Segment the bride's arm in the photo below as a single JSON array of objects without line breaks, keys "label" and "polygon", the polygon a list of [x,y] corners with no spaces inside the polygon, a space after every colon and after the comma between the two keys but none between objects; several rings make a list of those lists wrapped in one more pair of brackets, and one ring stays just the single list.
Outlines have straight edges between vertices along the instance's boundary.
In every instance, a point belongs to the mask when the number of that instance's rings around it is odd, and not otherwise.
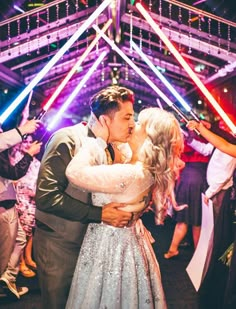
[{"label": "bride's arm", "polygon": [[99,154],[100,156],[102,151],[104,154],[104,148],[102,149],[99,139],[89,139],[89,142],[82,146],[79,151],[71,161],[68,166],[66,170],[66,175],[71,184],[89,191],[95,192],[112,193],[121,193],[125,191],[137,178],[137,177],[142,178],[143,175],[141,166],[133,165],[132,164],[94,165],[92,164],[98,164],[95,159]]}]

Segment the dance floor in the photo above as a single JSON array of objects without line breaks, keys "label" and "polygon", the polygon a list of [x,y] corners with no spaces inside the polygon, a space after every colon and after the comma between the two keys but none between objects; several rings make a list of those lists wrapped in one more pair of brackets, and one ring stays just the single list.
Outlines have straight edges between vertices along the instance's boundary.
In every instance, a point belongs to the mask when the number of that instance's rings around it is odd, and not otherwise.
[{"label": "dance floor", "polygon": [[[169,309],[204,309],[198,303],[198,298],[194,288],[185,270],[192,256],[193,252],[192,247],[181,247],[179,256],[170,260],[165,260],[163,255],[167,250],[170,243],[173,231],[174,225],[171,219],[167,219],[164,226],[155,226],[152,213],[144,214],[143,221],[152,234],[156,241],[153,246],[158,260],[159,261],[162,277],[163,286],[166,294],[167,304]],[[27,286],[31,290],[18,301],[13,301],[4,297],[0,297],[0,307],[8,309],[40,309],[40,293],[38,285],[37,277],[33,278],[25,278],[20,275],[17,281],[18,285]]]}]

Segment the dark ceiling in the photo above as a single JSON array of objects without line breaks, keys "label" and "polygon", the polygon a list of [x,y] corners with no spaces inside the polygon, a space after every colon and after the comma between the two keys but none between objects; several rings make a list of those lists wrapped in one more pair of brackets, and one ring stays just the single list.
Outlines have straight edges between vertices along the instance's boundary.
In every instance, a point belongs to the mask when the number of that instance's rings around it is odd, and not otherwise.
[{"label": "dark ceiling", "polygon": [[[12,101],[36,76],[76,31],[88,18],[100,4],[100,0],[88,1],[82,0],[48,1],[13,0],[0,2],[0,111],[2,112]],[[235,83],[236,51],[236,11],[234,1],[203,0],[188,1],[160,0],[146,0],[141,2],[147,9],[153,18],[157,22],[204,84],[218,96],[217,89],[223,85],[231,85]],[[175,99],[140,57],[130,46],[131,39],[138,45],[151,61],[164,75],[181,95],[185,98],[197,113],[208,114],[211,109],[210,105],[196,87],[194,83],[135,7],[135,1],[116,0],[115,7],[109,7],[95,20],[100,29],[108,19],[112,18],[113,22],[107,34],[116,44],[149,78],[157,87],[179,106]],[[107,50],[108,54],[73,101],[62,117],[72,123],[79,121],[88,115],[89,111],[88,101],[91,96],[103,87],[117,83],[132,89],[136,95],[135,109],[137,112],[144,106],[156,105],[158,96],[140,76],[101,38],[98,43],[67,84],[55,101],[45,117],[45,122],[49,122],[51,117],[57,111],[85,74],[102,51]],[[89,27],[40,81],[34,88],[30,109],[31,116],[37,115],[69,71],[86,49],[95,36],[94,28]],[[236,114],[235,90],[232,86],[233,93],[224,105],[224,109]],[[15,113],[15,118],[26,102],[26,99]],[[202,106],[197,103],[199,97],[203,102]],[[165,109],[167,104],[159,100]]]}]

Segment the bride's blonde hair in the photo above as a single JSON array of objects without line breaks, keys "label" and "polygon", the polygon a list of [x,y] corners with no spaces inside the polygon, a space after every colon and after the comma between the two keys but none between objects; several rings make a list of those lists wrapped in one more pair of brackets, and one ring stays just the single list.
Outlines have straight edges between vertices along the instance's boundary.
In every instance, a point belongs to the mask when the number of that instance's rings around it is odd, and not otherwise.
[{"label": "bride's blonde hair", "polygon": [[144,164],[144,165],[152,174],[155,180],[153,190],[154,211],[156,216],[156,223],[162,223],[167,210],[167,203],[168,201],[175,206],[174,190],[174,186],[177,175],[176,171],[177,169],[177,163],[184,146],[183,137],[178,121],[171,113],[159,108],[146,108],[139,113],[138,120],[139,124],[145,127],[147,137],[140,151],[140,159]]}]

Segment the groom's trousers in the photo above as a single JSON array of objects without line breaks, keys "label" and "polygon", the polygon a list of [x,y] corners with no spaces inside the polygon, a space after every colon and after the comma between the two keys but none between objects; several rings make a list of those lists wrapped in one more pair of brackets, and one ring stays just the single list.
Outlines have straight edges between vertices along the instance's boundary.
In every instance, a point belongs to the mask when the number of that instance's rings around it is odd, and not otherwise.
[{"label": "groom's trousers", "polygon": [[[49,308],[54,309],[64,309],[66,304],[74,271],[78,257],[80,248],[80,244],[78,245],[67,240],[64,241],[63,238],[53,231],[47,231],[37,228],[34,237],[34,251],[35,257],[38,267],[38,274],[41,292],[42,306],[43,309]],[[54,263],[56,258],[58,258],[57,263]],[[57,264],[59,260],[61,264]]]}]

